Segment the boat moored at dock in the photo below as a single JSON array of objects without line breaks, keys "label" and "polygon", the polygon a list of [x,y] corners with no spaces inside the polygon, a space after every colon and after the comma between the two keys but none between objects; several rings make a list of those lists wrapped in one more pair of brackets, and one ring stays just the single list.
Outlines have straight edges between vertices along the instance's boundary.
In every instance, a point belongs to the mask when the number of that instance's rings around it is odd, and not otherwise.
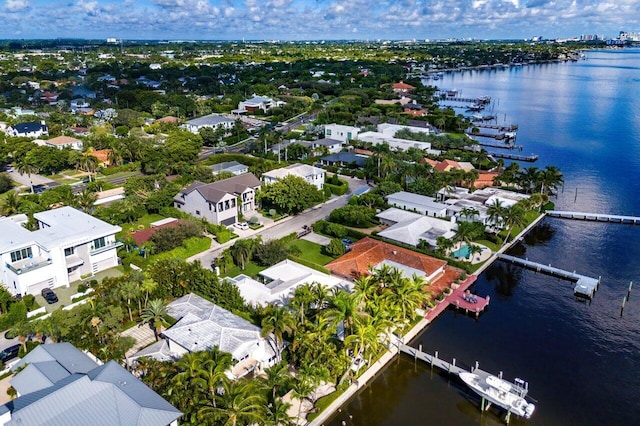
[{"label": "boat moored at dock", "polygon": [[466,372],[460,372],[459,377],[467,386],[483,398],[483,407],[484,405],[484,399],[508,411],[508,414],[512,413],[527,419],[531,417],[535,410],[535,404],[527,402],[525,398],[527,390],[523,381],[517,379],[515,384],[510,383],[498,377],[492,375],[482,376],[474,373]]}]

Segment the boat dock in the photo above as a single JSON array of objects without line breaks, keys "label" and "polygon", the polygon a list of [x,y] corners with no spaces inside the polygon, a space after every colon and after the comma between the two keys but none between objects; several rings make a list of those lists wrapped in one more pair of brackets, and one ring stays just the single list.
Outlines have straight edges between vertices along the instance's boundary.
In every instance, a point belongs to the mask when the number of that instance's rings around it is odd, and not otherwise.
[{"label": "boat dock", "polygon": [[470,103],[474,104],[478,104],[485,105],[490,103],[490,98],[488,97],[471,98],[457,97],[449,97],[447,96],[444,100],[452,102]]},{"label": "boat dock", "polygon": [[497,130],[503,132],[513,132],[517,130],[518,130],[518,125],[495,125],[480,123],[475,123],[474,127],[490,129]]},{"label": "boat dock", "polygon": [[470,136],[475,136],[489,138],[499,140],[508,140],[515,139],[515,132],[503,132],[497,133],[481,132],[477,132],[467,131],[464,133]]},{"label": "boat dock", "polygon": [[478,140],[476,140],[478,145],[485,147],[488,147],[502,149],[517,150],[522,151],[524,146],[520,145],[515,145],[508,142],[500,143],[483,142]]},{"label": "boat dock", "polygon": [[600,284],[600,278],[597,279],[565,270],[547,265],[542,264],[528,260],[504,254],[499,254],[498,258],[503,261],[518,265],[536,272],[541,272],[553,276],[575,282],[574,294],[589,298],[593,298]]},{"label": "boat dock", "polygon": [[640,217],[633,216],[617,215],[594,213],[577,212],[567,211],[558,211],[552,210],[546,212],[547,216],[551,217],[576,220],[594,221],[637,225],[635,224],[640,224]]},{"label": "boat dock", "polygon": [[534,162],[538,160],[539,156],[535,154],[529,156],[513,154],[496,152],[488,152],[489,155],[493,157],[501,158],[519,161],[528,162]]},{"label": "boat dock", "polygon": [[[468,369],[455,364],[457,363],[455,357],[451,363],[439,358],[437,350],[433,356],[422,351],[422,345],[417,349],[398,341],[397,347],[398,352],[411,356],[416,360],[420,359],[433,367],[436,367],[447,373],[457,376],[461,373],[473,373],[483,380],[492,376],[504,380],[502,372],[495,376],[490,373],[480,369],[477,361],[474,366]],[[517,396],[524,399],[528,392],[528,383],[520,379],[516,378],[514,383],[505,381],[511,385],[508,391]],[[485,400],[484,396],[481,396],[481,410],[484,411],[490,408],[491,402]],[[504,405],[500,405],[494,402],[495,405],[499,405],[502,409],[507,411],[506,422],[509,423],[511,412],[509,407]]]}]

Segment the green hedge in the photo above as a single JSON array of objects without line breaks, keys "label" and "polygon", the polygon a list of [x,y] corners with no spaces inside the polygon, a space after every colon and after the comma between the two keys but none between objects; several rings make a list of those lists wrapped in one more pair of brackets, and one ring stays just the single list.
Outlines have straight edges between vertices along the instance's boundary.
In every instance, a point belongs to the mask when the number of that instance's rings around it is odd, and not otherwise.
[{"label": "green hedge", "polygon": [[316,270],[330,275],[331,271],[321,265],[309,261],[295,256],[289,255],[288,258],[293,261],[300,264]]},{"label": "green hedge", "polygon": [[327,183],[324,184],[325,187],[330,189],[332,194],[340,196],[346,194],[348,191],[348,185],[340,185],[340,186]]},{"label": "green hedge", "polygon": [[100,172],[103,175],[108,176],[123,172],[129,172],[138,171],[140,168],[140,164],[137,162],[133,162],[119,166],[115,166],[106,168],[102,168]]},{"label": "green hedge", "polygon": [[[319,220],[312,225],[314,232],[329,236],[334,237],[340,238],[347,237],[351,239],[358,240],[369,236],[369,235],[353,229],[344,226],[344,225],[333,223],[323,220]],[[342,230],[341,235],[335,235],[327,231],[327,227]]]}]

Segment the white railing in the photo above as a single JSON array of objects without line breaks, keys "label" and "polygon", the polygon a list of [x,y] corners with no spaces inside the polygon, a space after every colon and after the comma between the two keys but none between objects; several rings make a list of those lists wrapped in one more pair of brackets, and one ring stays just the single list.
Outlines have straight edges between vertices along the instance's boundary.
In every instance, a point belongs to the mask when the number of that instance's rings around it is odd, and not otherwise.
[{"label": "white railing", "polygon": [[37,315],[44,313],[46,313],[46,309],[44,306],[35,310],[27,312],[27,318],[31,318]]}]

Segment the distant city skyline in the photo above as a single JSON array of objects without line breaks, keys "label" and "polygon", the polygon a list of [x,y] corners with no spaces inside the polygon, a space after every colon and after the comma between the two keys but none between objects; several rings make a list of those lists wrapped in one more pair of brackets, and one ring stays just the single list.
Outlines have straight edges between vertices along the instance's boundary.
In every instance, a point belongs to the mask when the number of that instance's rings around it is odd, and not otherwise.
[{"label": "distant city skyline", "polygon": [[434,39],[527,39],[537,36],[548,38],[568,38],[588,34],[596,34],[611,38],[616,37],[620,31],[640,31],[640,0],[593,1],[589,0],[303,0],[3,0],[0,7],[0,18],[5,22],[0,31],[0,39],[15,39],[54,38],[188,40],[322,40],[349,39],[366,40],[389,39],[417,40]]}]

